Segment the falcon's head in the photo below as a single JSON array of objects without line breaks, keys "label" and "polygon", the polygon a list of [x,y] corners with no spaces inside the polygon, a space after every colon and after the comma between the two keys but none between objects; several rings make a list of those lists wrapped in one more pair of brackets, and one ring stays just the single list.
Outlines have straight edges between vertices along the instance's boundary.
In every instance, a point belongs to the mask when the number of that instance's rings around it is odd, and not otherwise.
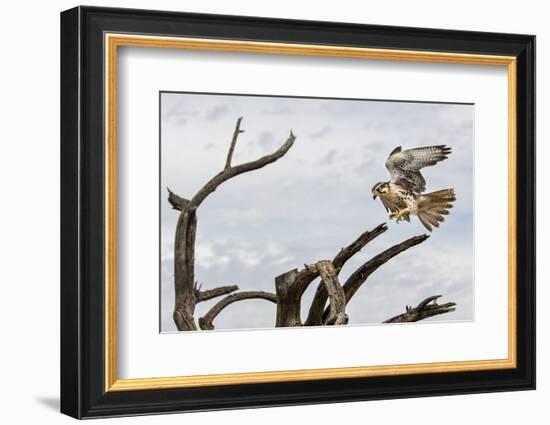
[{"label": "falcon's head", "polygon": [[377,182],[373,187],[371,191],[373,195],[373,199],[376,199],[376,197],[386,193],[389,191],[389,183],[387,182]]}]

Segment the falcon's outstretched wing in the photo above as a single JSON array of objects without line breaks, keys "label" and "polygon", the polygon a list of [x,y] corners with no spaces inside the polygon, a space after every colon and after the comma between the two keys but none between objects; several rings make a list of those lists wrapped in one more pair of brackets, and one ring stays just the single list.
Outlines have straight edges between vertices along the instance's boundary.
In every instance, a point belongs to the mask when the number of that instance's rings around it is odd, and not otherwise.
[{"label": "falcon's outstretched wing", "polygon": [[425,167],[434,165],[438,162],[446,159],[451,152],[451,148],[444,145],[433,146],[416,148],[402,151],[400,146],[393,150],[386,161],[385,165],[389,172],[391,177],[391,182],[418,194],[425,191],[426,183],[419,170]]}]

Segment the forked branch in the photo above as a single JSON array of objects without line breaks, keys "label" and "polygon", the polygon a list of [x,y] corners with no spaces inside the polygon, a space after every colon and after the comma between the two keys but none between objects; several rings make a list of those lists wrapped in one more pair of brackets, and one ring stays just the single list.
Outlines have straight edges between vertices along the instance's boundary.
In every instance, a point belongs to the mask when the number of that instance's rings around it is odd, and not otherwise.
[{"label": "forked branch", "polygon": [[[362,234],[354,241],[346,247],[342,248],[340,252],[336,255],[332,261],[337,275],[338,276],[341,270],[348,260],[356,254],[370,242],[388,229],[386,224],[382,223],[373,229]],[[308,316],[305,323],[306,326],[322,325],[322,318],[324,309],[328,299],[328,293],[324,284],[321,282],[318,286],[308,313]]]},{"label": "forked branch", "polygon": [[255,160],[234,166],[231,165],[232,157],[238,135],[244,131],[240,129],[240,118],[236,126],[234,136],[232,140],[231,145],[226,161],[226,165],[224,169],[216,175],[201,188],[190,201],[189,208],[197,208],[206,198],[209,195],[216,190],[219,185],[235,176],[261,168],[276,161],[286,154],[293,144],[296,138],[291,130],[286,142],[272,153],[261,157]]},{"label": "forked branch", "polygon": [[174,209],[180,211],[180,216],[177,222],[174,249],[174,278],[176,299],[173,317],[178,330],[193,330],[197,329],[194,317],[196,303],[233,292],[237,290],[237,286],[227,286],[206,291],[196,290],[194,276],[196,228],[197,224],[196,210],[206,198],[218,188],[224,182],[238,175],[261,168],[276,161],[286,154],[295,141],[295,137],[292,131],[283,145],[270,154],[261,157],[253,161],[234,166],[232,166],[232,160],[238,137],[244,131],[240,128],[242,117],[237,120],[226,159],[224,169],[212,178],[189,200],[181,197],[168,189],[168,200]]},{"label": "forked branch", "polygon": [[[354,271],[348,278],[343,286],[343,289],[345,294],[346,304],[350,302],[351,298],[355,295],[370,275],[381,266],[399,254],[406,250],[423,242],[428,239],[429,235],[419,235],[411,238],[405,241],[395,245],[375,256]],[[323,324],[329,316],[330,312],[328,308],[326,308],[323,313]]]},{"label": "forked branch", "polygon": [[423,242],[430,237],[427,235],[419,235],[411,238],[405,241],[395,245],[372,258],[361,266],[354,272],[350,276],[346,281],[343,287],[346,297],[346,302],[349,302],[353,296],[370,275],[380,267],[394,257],[406,250]]},{"label": "forked branch", "polygon": [[443,295],[435,295],[425,299],[415,307],[406,306],[406,311],[383,322],[384,323],[393,323],[414,322],[438,315],[456,311],[456,303],[450,302],[443,304],[438,304],[437,301]]}]

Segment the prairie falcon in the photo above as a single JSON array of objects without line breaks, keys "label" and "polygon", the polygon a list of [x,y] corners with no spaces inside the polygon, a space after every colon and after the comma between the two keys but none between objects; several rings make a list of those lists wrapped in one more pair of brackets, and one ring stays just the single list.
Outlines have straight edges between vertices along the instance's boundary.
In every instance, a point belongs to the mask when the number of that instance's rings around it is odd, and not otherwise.
[{"label": "prairie falcon", "polygon": [[377,183],[372,187],[373,200],[378,196],[386,209],[390,214],[390,219],[395,219],[397,223],[402,220],[410,221],[410,215],[417,215],[422,224],[431,232],[433,227],[439,227],[440,222],[444,221],[444,215],[448,215],[453,202],[456,198],[454,189],[444,189],[429,193],[423,193],[426,188],[426,182],[420,171],[423,167],[432,166],[447,158],[451,152],[451,148],[444,145],[431,146],[415,148],[402,151],[401,146],[394,149],[390,154],[385,164],[391,176],[390,181]]}]

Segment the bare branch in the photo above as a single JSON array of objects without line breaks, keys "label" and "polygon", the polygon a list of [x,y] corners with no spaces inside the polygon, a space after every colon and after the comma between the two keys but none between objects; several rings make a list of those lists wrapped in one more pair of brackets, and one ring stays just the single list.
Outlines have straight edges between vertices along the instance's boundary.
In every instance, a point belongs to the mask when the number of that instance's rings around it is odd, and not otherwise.
[{"label": "bare branch", "polygon": [[418,306],[413,308],[406,306],[406,312],[391,318],[382,323],[393,323],[414,322],[438,315],[456,311],[456,303],[452,302],[441,304],[437,304],[437,300],[443,295],[436,295],[427,298],[418,304]]},{"label": "bare branch", "polygon": [[365,232],[349,245],[341,249],[341,251],[336,255],[332,261],[332,262],[338,274],[345,264],[345,263],[357,253],[365,246],[374,239],[388,230],[386,223],[382,223],[373,229]]},{"label": "bare branch", "polygon": [[[198,322],[201,329],[214,329],[213,321],[222,310],[234,302],[249,299],[263,299],[277,304],[276,326],[301,326],[301,298],[308,287],[317,277],[322,278],[310,309],[306,325],[340,325],[347,324],[346,305],[370,275],[382,265],[401,252],[426,240],[428,236],[424,235],[411,238],[386,250],[369,260],[351,274],[343,286],[340,282],[338,276],[345,264],[368,243],[388,229],[385,223],[360,235],[355,241],[343,248],[332,260],[322,260],[312,265],[305,265],[299,272],[296,268],[275,278],[276,294],[260,291],[233,292],[239,290],[237,285],[224,286],[204,291],[194,281],[195,244],[197,220],[196,210],[207,197],[226,181],[240,174],[259,169],[278,160],[288,152],[296,139],[291,130],[286,142],[272,153],[249,162],[233,166],[232,161],[239,135],[245,131],[241,130],[242,116],[236,122],[223,170],[209,180],[190,200],[180,197],[168,189],[168,200],[173,208],[181,212],[176,229],[174,259],[174,276],[176,299],[173,317],[179,330],[197,330],[194,316],[197,303],[225,295],[227,296],[216,303]],[[416,321],[455,310],[456,303],[438,305],[436,301],[440,296],[434,296],[426,299],[414,308],[406,307],[406,312],[387,320],[385,323]]]},{"label": "bare branch", "polygon": [[244,132],[245,131],[240,129],[240,125],[243,118],[239,117],[237,121],[228,153],[225,166],[225,170],[227,170],[231,167],[231,163],[233,154],[238,137],[239,134]]},{"label": "bare branch", "polygon": [[[349,245],[341,249],[341,251],[331,260],[338,276],[345,263],[370,242],[388,229],[384,222],[373,229],[365,232]],[[310,307],[307,318],[305,322],[306,326],[322,325],[322,317],[328,298],[328,294],[324,284],[321,282],[318,286]]]},{"label": "bare branch", "polygon": [[[384,264],[394,257],[406,250],[423,242],[430,237],[427,235],[423,235],[419,236],[416,236],[393,246],[372,258],[361,266],[353,273],[352,273],[343,286],[347,304],[371,274]],[[322,318],[322,323],[327,319],[330,313],[328,307],[323,311]]]},{"label": "bare branch", "polygon": [[308,316],[304,324],[306,326],[317,326],[322,324],[322,319],[325,308],[326,303],[328,299],[328,293],[322,281],[318,286],[308,312]]},{"label": "bare branch", "polygon": [[423,242],[428,239],[429,235],[419,235],[411,238],[405,241],[395,245],[372,258],[361,266],[353,273],[352,273],[343,286],[346,297],[347,304],[353,296],[370,275],[380,267],[394,257],[406,250]]},{"label": "bare branch", "polygon": [[185,208],[190,201],[177,195],[168,188],[167,189],[169,193],[168,200],[174,209],[181,211]]},{"label": "bare branch", "polygon": [[233,285],[229,286],[225,286],[219,287],[213,289],[202,291],[199,288],[196,292],[196,301],[197,303],[205,301],[224,295],[226,295],[239,289],[237,285]]},{"label": "bare branch", "polygon": [[318,277],[319,277],[319,273],[317,268],[308,265],[304,265],[304,269],[300,270],[296,276],[295,279],[296,290],[297,294],[301,297],[306,290],[310,283]]},{"label": "bare branch", "polygon": [[213,321],[222,310],[231,304],[235,302],[250,299],[263,299],[277,304],[277,296],[272,293],[261,291],[244,291],[242,292],[232,294],[222,299],[209,310],[203,317],[199,319],[199,325],[202,330],[213,330],[214,328]]},{"label": "bare branch", "polygon": [[348,317],[345,312],[346,302],[343,289],[338,279],[337,274],[332,262],[328,260],[323,260],[318,262],[313,266],[319,274],[328,294],[330,305],[329,314],[325,324],[330,325],[340,325],[347,324],[348,320]]},{"label": "bare branch", "polygon": [[229,287],[207,291],[196,290],[194,280],[195,242],[197,221],[196,216],[196,210],[209,194],[215,191],[219,185],[231,178],[243,173],[261,168],[276,161],[286,154],[295,141],[295,137],[292,131],[284,144],[271,154],[261,157],[256,160],[233,167],[231,163],[238,136],[244,130],[240,129],[242,117],[237,120],[226,160],[225,168],[205,184],[193,197],[190,201],[180,197],[169,190],[168,200],[174,209],[181,211],[177,224],[174,247],[174,279],[176,299],[173,317],[178,330],[193,330],[197,328],[195,323],[194,314],[196,303],[217,296],[237,290]]},{"label": "bare branch", "polygon": [[197,208],[206,198],[210,194],[215,191],[220,184],[240,174],[262,168],[263,167],[276,161],[287,153],[293,144],[296,138],[291,131],[285,143],[272,153],[259,158],[256,160],[227,168],[216,175],[201,188],[190,201],[189,208]]}]

